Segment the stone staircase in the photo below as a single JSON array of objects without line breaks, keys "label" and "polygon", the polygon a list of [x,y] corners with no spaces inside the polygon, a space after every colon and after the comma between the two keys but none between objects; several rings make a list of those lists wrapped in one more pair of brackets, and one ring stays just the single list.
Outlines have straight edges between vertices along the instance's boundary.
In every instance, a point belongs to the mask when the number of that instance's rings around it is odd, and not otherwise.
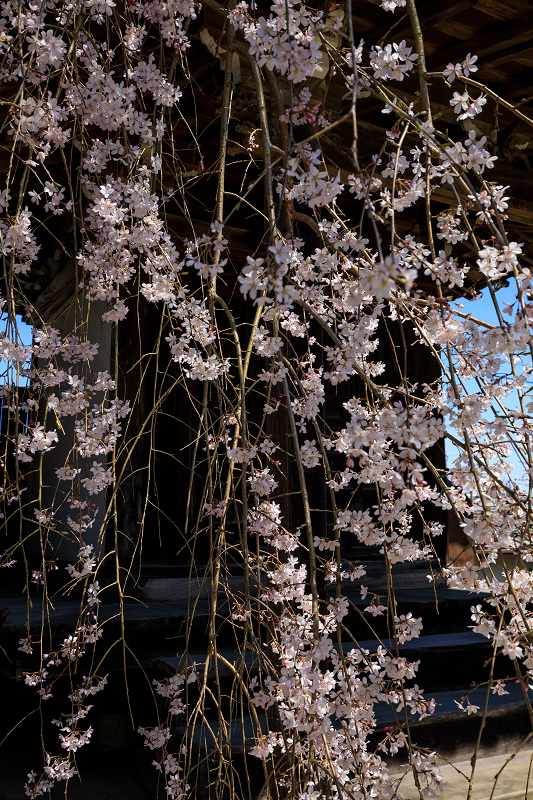
[{"label": "stone staircase", "polygon": [[[470,759],[480,734],[481,712],[470,715],[459,707],[467,694],[470,703],[486,710],[478,754],[487,758],[514,749],[532,729],[522,686],[511,679],[506,685],[507,695],[487,694],[487,687],[472,688],[472,682],[488,681],[492,647],[487,639],[471,631],[470,607],[481,602],[483,596],[429,583],[427,576],[435,565],[425,562],[412,565],[397,565],[392,569],[396,614],[410,613],[423,619],[423,635],[398,646],[398,653],[413,661],[421,661],[415,682],[424,688],[425,697],[435,699],[435,712],[421,721],[410,719],[411,736],[415,745],[440,752],[449,759]],[[206,630],[210,606],[210,587],[208,581],[193,580],[165,568],[146,573],[139,600],[128,600],[124,607],[124,622],[127,639],[136,655],[128,663],[129,689],[137,719],[143,718],[148,726],[153,701],[149,687],[151,680],[172,676],[185,665],[184,646],[188,640],[187,662],[206,663]],[[248,684],[259,669],[259,655],[248,650],[240,654],[241,642],[231,623],[229,594],[242,592],[243,578],[237,574],[221,582],[218,606],[219,646],[221,658],[216,667],[212,659],[206,679],[208,689],[220,691],[228,699],[222,706],[225,721],[221,727],[215,703],[207,704],[205,716],[198,716],[194,727],[186,727],[180,717],[175,718],[175,738],[187,743],[198,762],[194,800],[209,798],[211,755],[222,748],[242,779],[247,775],[257,799],[264,781],[261,762],[248,754],[258,735],[269,729],[265,715],[250,716],[247,707],[238,705],[239,692],[235,690],[235,669],[241,673]],[[342,645],[345,652],[356,646],[374,653],[379,646],[394,649],[384,617],[372,617],[364,612],[371,598],[362,599],[359,585],[346,584],[351,609],[344,622],[353,639],[345,638]],[[4,597],[1,604],[8,609],[0,637],[1,652],[9,657],[1,662],[4,693],[9,679],[20,687],[22,672],[28,670],[28,656],[17,652],[18,639],[26,634],[26,605],[18,596]],[[80,607],[75,599],[58,598],[45,623],[56,643],[71,632]],[[136,778],[154,800],[157,795],[157,775],[151,763],[154,756],[136,739],[129,738],[121,747],[135,750],[134,767]],[[127,702],[122,686],[123,653],[112,651],[103,672],[109,673],[117,714],[127,715]],[[387,579],[379,557],[366,559],[367,573],[362,582],[387,605]],[[96,653],[103,653],[120,631],[117,603],[103,602],[99,609],[99,618],[109,620]],[[381,703],[375,709],[377,725],[375,744],[386,728],[397,723],[395,710]],[[494,679],[513,676],[512,662],[498,655],[494,664]],[[30,611],[30,628],[37,633],[42,625],[42,611],[37,597]],[[103,714],[110,696],[95,699],[97,713]],[[189,707],[193,708],[197,696],[194,684],[189,689]],[[102,750],[97,736],[86,752]],[[195,607],[193,623],[186,623],[193,603]],[[78,665],[79,674],[85,674],[83,658]],[[401,767],[401,753],[392,763]]]}]

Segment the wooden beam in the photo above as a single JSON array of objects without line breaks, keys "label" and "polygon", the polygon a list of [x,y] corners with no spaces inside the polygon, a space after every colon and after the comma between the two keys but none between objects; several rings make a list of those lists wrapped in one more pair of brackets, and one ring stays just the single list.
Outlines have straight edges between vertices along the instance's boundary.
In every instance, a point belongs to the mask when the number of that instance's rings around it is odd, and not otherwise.
[{"label": "wooden beam", "polygon": [[493,25],[489,28],[476,34],[476,38],[470,45],[466,42],[462,42],[458,45],[440,51],[438,50],[430,57],[431,63],[431,70],[437,69],[436,64],[442,65],[462,60],[469,51],[469,46],[475,49],[475,53],[481,61],[484,57],[501,51],[503,42],[506,50],[513,46],[532,41],[533,27],[530,16],[529,19],[511,23],[507,25]]},{"label": "wooden beam", "polygon": [[[490,63],[490,67],[492,68],[524,56],[527,54],[533,53],[533,46],[531,42],[531,35],[527,40],[511,47],[506,47],[501,50],[495,58],[491,58]],[[531,86],[531,81],[529,81],[529,85]]]},{"label": "wooden beam", "polygon": [[[228,248],[231,255],[234,259],[244,261],[247,255],[252,255],[260,241],[264,231],[255,218],[254,223],[254,230],[228,225],[224,226],[224,233],[228,241]],[[165,215],[169,232],[172,236],[182,240],[190,237],[209,233],[211,221],[194,219],[190,220],[180,215],[170,213]]]},{"label": "wooden beam", "polygon": [[[529,231],[533,231],[533,200],[529,199],[531,195],[531,179],[529,173],[512,165],[496,162],[496,166],[484,173],[484,178],[489,181],[510,187],[506,193],[509,197],[509,207],[505,212],[512,223],[516,223]],[[447,185],[435,186],[432,194],[432,198],[447,205],[456,205],[457,201],[454,193]],[[345,184],[348,179],[348,175],[353,173],[353,168],[347,166],[346,162],[340,163],[341,152],[337,151],[337,166],[329,168],[333,177],[340,168],[341,179]],[[376,125],[366,120],[359,119],[359,126],[366,131],[383,134],[382,130]]]},{"label": "wooden beam", "polygon": [[73,301],[76,291],[75,283],[76,279],[76,272],[74,262],[70,262],[57,274],[51,282],[40,294],[32,304],[36,311],[35,323],[40,325],[42,320],[46,323],[53,323],[59,319],[65,312]]},{"label": "wooden beam", "polygon": [[[420,22],[424,27],[433,25],[442,21],[450,18],[464,11],[472,8],[471,0],[459,0],[449,5],[443,5],[437,4],[432,0],[428,0],[418,11]],[[390,31],[396,39],[403,36],[411,36],[411,25],[408,18],[394,27],[394,22],[382,27],[375,32],[370,32],[372,41],[377,43],[386,37]]]},{"label": "wooden beam", "polygon": [[493,17],[500,21],[504,19],[516,20],[518,14],[528,16],[531,14],[531,3],[527,0],[478,0],[473,5],[475,9]]}]

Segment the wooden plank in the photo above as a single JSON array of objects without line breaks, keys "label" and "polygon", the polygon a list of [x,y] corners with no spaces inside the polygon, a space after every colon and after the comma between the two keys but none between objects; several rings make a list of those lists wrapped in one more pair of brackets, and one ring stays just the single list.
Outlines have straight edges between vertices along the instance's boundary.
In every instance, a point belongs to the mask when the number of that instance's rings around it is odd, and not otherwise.
[{"label": "wooden plank", "polygon": [[33,302],[33,305],[37,313],[35,316],[35,323],[40,325],[42,321],[52,324],[61,317],[73,301],[76,293],[75,288],[76,273],[75,264],[72,262],[65,266],[43,290]]},{"label": "wooden plank", "polygon": [[[228,225],[224,226],[224,234],[228,240],[228,249],[232,256],[238,260],[245,261],[247,255],[252,255],[259,243],[259,235],[260,233],[257,224],[254,231],[245,228]],[[165,215],[169,231],[172,236],[182,240],[209,233],[211,221],[196,219],[189,220],[185,216],[169,213]]]},{"label": "wooden plank", "polygon": [[439,31],[462,41],[472,40],[476,34],[476,30],[474,27],[463,24],[459,21],[456,20],[444,19],[433,25],[433,28]]},{"label": "wooden plank", "polygon": [[[462,690],[432,693],[427,693],[427,699],[435,699],[435,712],[430,716],[422,720],[409,716],[409,726],[429,726],[438,723],[455,721],[459,722],[465,720],[465,711],[460,709],[455,702],[461,702],[461,697],[468,694],[470,703],[484,709],[487,694],[487,687],[470,691],[466,689]],[[488,700],[487,717],[497,717],[527,708],[522,686],[510,682],[506,684],[507,695],[498,696],[490,692]],[[379,729],[394,722],[397,718],[394,712],[388,705],[379,703],[375,708],[376,717]],[[533,698],[533,692],[528,691],[530,702]],[[403,721],[403,711],[397,716]],[[476,716],[481,718],[481,712]]]},{"label": "wooden plank", "polygon": [[448,513],[447,536],[446,553],[445,562],[447,567],[459,568],[464,566],[469,562],[473,565],[477,566],[479,561],[470,543],[458,521],[456,514],[451,509]]},{"label": "wooden plank", "polygon": [[[221,729],[217,720],[203,720],[193,728],[183,724],[176,726],[175,732],[187,738],[198,751],[211,752],[220,748],[230,750],[234,756],[241,754],[254,745],[257,738],[268,731],[266,715],[258,715],[259,726],[247,713],[243,719],[228,720]],[[435,710],[433,714],[421,720],[415,715],[409,715],[409,727],[427,727],[448,722],[463,722],[466,717],[465,711],[460,709],[457,705],[465,694],[469,694],[470,704],[484,708],[488,689],[482,689],[427,693],[427,699],[435,699]],[[506,688],[509,694],[501,696],[489,693],[486,717],[497,717],[526,709],[526,702],[521,686],[509,683]],[[388,724],[404,723],[404,712],[391,707],[385,703],[377,703],[373,706],[377,724],[377,730],[382,731]],[[340,726],[340,722],[333,716],[331,722],[335,728]],[[533,693],[529,692],[529,697],[533,699]]]},{"label": "wooden plank", "polygon": [[[533,48],[531,44],[531,36],[525,41],[510,47],[504,47],[496,57],[491,58],[490,63],[491,68],[495,67],[513,60],[524,60],[529,61],[529,57],[533,52]],[[531,83],[529,80],[529,84],[531,87]]]},{"label": "wooden plank", "polygon": [[498,20],[511,19],[515,20],[518,15],[530,15],[532,11],[531,3],[526,0],[498,0],[477,0],[474,8],[488,15],[492,16]]},{"label": "wooden plank", "polygon": [[10,610],[8,608],[4,608],[0,610],[0,628],[2,627],[5,621],[10,614]]},{"label": "wooden plank", "polygon": [[[424,31],[430,26],[451,18],[456,15],[472,7],[469,0],[459,0],[449,5],[441,5],[434,2],[434,0],[428,0],[419,10],[417,5],[419,19]],[[376,31],[370,31],[371,35],[371,40],[377,43],[387,36],[390,31],[393,35],[395,40],[413,35],[410,21],[407,19],[393,27],[394,22],[388,24],[380,28]]]},{"label": "wooden plank", "polygon": [[[506,212],[509,220],[524,226],[528,230],[533,229],[533,202],[521,195],[530,195],[531,180],[527,172],[507,164],[498,163],[493,169],[487,171],[484,177],[490,181],[509,186],[509,206]],[[433,200],[451,206],[457,205],[457,201],[454,193],[445,185],[435,186],[432,192]],[[341,180],[347,182],[349,174],[353,174],[353,169],[347,169],[341,166],[340,170]],[[331,173],[337,174],[338,168],[334,168]],[[513,196],[512,191],[519,192]],[[361,119],[358,124],[364,124]]]},{"label": "wooden plank", "polygon": [[[505,212],[511,222],[517,222],[530,230],[533,228],[533,202],[510,196],[508,209]],[[451,205],[456,205],[456,198],[452,191],[446,189],[442,186],[435,188],[432,194],[433,199]],[[507,185],[507,181],[500,170],[495,168],[488,173],[486,177],[490,180]],[[527,179],[526,173],[521,173],[522,180]],[[513,183],[510,183],[511,188],[507,191],[512,191]]]},{"label": "wooden plank", "polygon": [[[447,634],[438,634],[426,635],[398,645],[398,650],[402,653],[413,653],[414,658],[422,654],[438,654],[460,650],[463,654],[468,650],[490,649],[492,645],[491,640],[472,630]],[[196,663],[196,671],[200,674],[204,674],[207,657],[207,651],[197,652],[173,656],[158,656],[153,660],[154,665],[168,676],[172,676],[185,667]],[[221,651],[217,671],[220,676],[229,677],[235,674],[233,669],[224,662],[232,664],[238,672],[244,663],[245,670],[252,672],[258,669],[262,658],[257,654],[247,650],[244,654],[233,651]],[[364,650],[374,654],[381,646],[393,653],[396,649],[396,641],[390,639],[359,640],[356,645],[351,641],[343,642],[342,646],[344,657],[353,649],[359,651]],[[215,673],[214,659],[210,659],[208,674],[212,678]],[[333,647],[336,653],[340,652],[340,647],[336,643]]]},{"label": "wooden plank", "polygon": [[[203,579],[192,577],[191,579],[187,578],[154,578],[147,581],[143,588],[143,598],[149,602],[169,602],[184,601],[197,598],[206,599],[211,596],[211,582],[209,578]],[[245,588],[245,576],[234,577],[230,576],[220,580],[219,587],[219,594],[238,592],[243,595]],[[254,579],[250,575],[250,589],[252,592],[256,585]]]},{"label": "wooden plank", "polygon": [[[24,597],[16,596],[3,596],[3,604],[11,611],[5,620],[2,630],[4,636],[25,636],[27,618],[32,632],[40,632],[43,622],[54,633],[66,630],[71,633],[74,626],[78,623],[80,611],[80,602],[64,598],[55,598],[52,605],[43,610],[41,597],[33,597],[29,611]],[[165,603],[155,602],[148,604],[139,601],[124,603],[124,616],[127,627],[131,630],[138,629],[142,630],[157,627],[175,626],[176,621],[185,619],[189,610],[187,602],[169,602]],[[119,603],[102,603],[99,608],[99,622],[114,621],[118,624],[120,613]],[[209,614],[209,601],[200,599],[196,605],[195,617]],[[218,606],[221,614],[227,612],[227,604],[223,603]]]},{"label": "wooden plank", "polygon": [[[407,607],[414,604],[420,609],[426,607],[431,609],[446,603],[471,604],[476,604],[490,595],[486,593],[470,593],[466,591],[440,586],[434,587],[430,585],[426,588],[402,588],[395,592],[395,599],[397,604]],[[345,593],[353,604],[360,607],[369,605],[368,597],[362,600],[360,593]],[[383,592],[380,596],[385,599],[387,593]]]},{"label": "wooden plank", "polygon": [[[154,664],[168,676],[172,676],[185,667],[196,663],[196,671],[200,674],[204,674],[207,660],[207,652],[193,652],[180,656],[160,656],[155,659]],[[233,669],[224,662],[234,665],[235,669],[239,671],[244,663],[246,672],[257,670],[259,663],[259,657],[254,653],[247,651],[243,654],[232,651],[222,651],[218,654],[225,660],[218,659],[217,674],[221,677],[230,677],[235,674]],[[208,674],[212,678],[215,674],[215,660],[210,658]]]},{"label": "wooden plank", "polygon": [[265,714],[258,715],[259,725],[246,713],[243,719],[227,720],[221,729],[217,720],[203,720],[197,723],[193,728],[186,725],[177,725],[174,732],[185,737],[192,744],[195,749],[201,752],[210,752],[222,750],[230,750],[233,756],[241,755],[253,747],[259,737],[267,732],[268,728]]},{"label": "wooden plank", "polygon": [[[479,58],[480,63],[487,56],[501,51],[503,42],[506,49],[519,44],[531,41],[533,33],[533,26],[530,18],[502,26],[501,24],[491,26],[485,31],[476,32],[473,38],[472,47],[475,43],[475,53]],[[444,65],[446,63],[460,61],[466,56],[469,50],[465,48],[465,44],[462,43],[456,46],[446,49],[442,52],[436,52],[432,58],[431,70],[437,69],[432,64],[437,63]]]},{"label": "wooden plank", "polygon": [[[398,645],[399,651],[424,651],[437,652],[443,650],[473,648],[491,648],[491,641],[480,634],[472,631],[466,631],[454,633],[426,635]],[[376,652],[380,643],[388,650],[395,650],[396,646],[394,639],[384,639],[379,642],[375,640],[358,641],[359,648]],[[344,654],[353,648],[353,644],[344,644]]]}]

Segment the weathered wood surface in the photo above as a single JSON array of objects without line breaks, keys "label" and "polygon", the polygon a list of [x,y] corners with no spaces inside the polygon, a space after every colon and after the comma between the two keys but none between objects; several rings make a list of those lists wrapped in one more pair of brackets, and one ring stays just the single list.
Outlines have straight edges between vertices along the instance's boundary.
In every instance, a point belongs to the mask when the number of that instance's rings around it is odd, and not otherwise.
[{"label": "weathered wood surface", "polygon": [[[195,748],[203,752],[213,752],[219,748],[228,749],[234,755],[239,755],[253,747],[259,737],[269,731],[265,715],[258,715],[257,721],[246,713],[242,719],[225,720],[221,727],[218,720],[200,720],[193,726],[177,725],[174,732],[187,738]],[[451,692],[439,692],[428,695],[428,699],[435,699],[435,711],[429,716],[422,719],[410,715],[409,724],[412,729],[427,728],[451,722],[463,722],[466,712],[456,704],[461,703],[464,692],[456,691]],[[501,718],[525,709],[527,704],[520,686],[512,684],[507,687],[509,695],[499,696],[490,692],[486,712],[486,718]],[[378,731],[382,731],[390,725],[402,724],[404,720],[404,712],[384,703],[378,703],[373,707]],[[487,689],[477,689],[470,692],[469,697],[471,704],[484,709]],[[533,692],[528,692],[529,700],[533,699]],[[476,715],[481,718],[480,712]]]},{"label": "weathered wood surface", "polygon": [[447,538],[446,558],[445,563],[447,567],[458,568],[465,566],[469,562],[474,565],[478,565],[479,561],[470,543],[458,521],[457,516],[450,510],[448,513]]},{"label": "weathered wood surface", "polygon": [[[169,602],[184,600],[206,599],[211,596],[211,582],[208,577],[204,579],[191,576],[191,579],[185,578],[155,578],[147,580],[143,588],[143,596],[146,601]],[[241,598],[245,590],[245,576],[236,576],[219,580],[218,595],[227,595],[231,598],[234,593],[238,593]],[[251,575],[249,581],[251,593],[256,587],[256,583]]]},{"label": "weathered wood surface", "polygon": [[64,267],[42,291],[35,300],[33,304],[36,312],[35,324],[39,325],[43,321],[49,323],[53,323],[61,317],[73,302],[76,292],[76,272],[75,265],[71,262]]}]

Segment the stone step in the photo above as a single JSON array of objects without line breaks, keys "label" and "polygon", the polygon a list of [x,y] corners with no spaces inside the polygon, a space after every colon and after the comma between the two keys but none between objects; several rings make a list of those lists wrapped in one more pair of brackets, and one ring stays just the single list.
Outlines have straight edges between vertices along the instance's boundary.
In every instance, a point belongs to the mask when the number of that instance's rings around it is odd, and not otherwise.
[{"label": "stone step", "polygon": [[[195,725],[177,724],[174,730],[178,736],[186,737],[200,752],[212,752],[220,748],[229,750],[234,755],[242,754],[252,748],[259,737],[268,731],[266,716],[262,714],[252,717],[247,712],[237,719],[225,720],[221,727],[217,719],[199,719]],[[437,728],[450,723],[454,724],[458,741],[461,736],[460,729],[463,721],[474,717],[457,706],[465,692],[455,691],[451,692],[438,692],[426,695],[427,699],[435,699],[435,712],[422,720],[409,714],[409,726],[415,738],[419,731],[423,741],[429,728]],[[527,705],[521,687],[514,684],[507,685],[508,695],[500,696],[490,692],[485,717],[488,720],[494,719],[499,720],[526,709]],[[373,707],[377,724],[376,731],[381,735],[388,727],[405,724],[405,718],[403,710],[398,711],[384,703],[378,703]],[[472,705],[479,705],[480,709],[475,715],[479,723],[483,715],[487,694],[486,688],[471,690],[468,698]],[[529,699],[533,699],[533,692],[528,692]]]},{"label": "stone step", "polygon": [[[2,603],[5,611],[2,635],[25,635],[27,618],[31,629],[39,629],[44,619],[46,626],[60,627],[76,624],[80,609],[79,602],[68,597],[57,596],[44,610],[41,595],[33,596],[29,611],[25,595],[4,595]],[[188,591],[174,601],[151,600],[147,602],[129,599],[123,604],[126,623],[129,627],[144,626],[149,622],[157,626],[171,620],[187,617],[195,603],[197,615],[209,614],[209,597],[198,592],[198,584],[192,585],[190,595],[188,579],[161,579],[170,581],[177,580],[182,581],[180,594],[185,583]],[[413,607],[413,613],[437,608],[441,610],[478,603],[485,595],[468,593],[460,590],[444,587],[429,588],[403,588],[394,593],[398,607]],[[103,621],[117,617],[120,609],[118,602],[102,602],[98,609],[99,619]],[[220,591],[231,590],[237,591],[243,584],[244,579],[238,576],[221,582]],[[357,590],[346,594],[354,605],[361,607],[369,605],[371,597],[363,599]],[[386,591],[378,594],[386,603]],[[218,608],[222,614],[225,606],[223,601]]]},{"label": "stone step", "polygon": [[[482,666],[485,659],[483,639],[464,630],[470,623],[470,606],[480,601],[480,596],[439,586],[436,591],[429,589],[399,589],[395,594],[399,614],[410,612],[424,620],[424,637],[400,646],[400,651],[413,659],[421,658],[421,684],[433,689],[438,677],[445,689],[466,684],[480,671],[471,669],[471,677],[464,672],[469,665],[464,653],[472,657],[477,653],[475,664]],[[164,657],[175,654],[184,644],[186,634],[195,660],[202,662],[206,644],[206,625],[210,607],[210,599],[198,597],[188,600],[160,602],[127,601],[124,606],[125,627],[128,638],[143,667],[154,663],[154,651],[159,655],[162,642],[171,637],[174,654],[163,653]],[[80,603],[70,598],[55,597],[52,604],[43,610],[41,597],[35,597],[29,611],[30,633],[39,638],[43,625],[53,638],[47,649],[52,650],[60,645],[64,637],[70,635],[78,622]],[[31,669],[28,657],[17,653],[18,639],[26,636],[27,603],[19,594],[5,597],[4,607],[9,609],[0,634],[2,645],[11,658],[3,665],[14,675],[19,674],[18,663],[22,671]],[[370,602],[369,598],[362,599],[360,593],[354,592],[349,596],[357,610],[351,608],[345,624],[365,649],[375,650],[378,642],[370,636],[379,636],[386,647],[391,648],[386,616],[374,618],[360,613]],[[105,621],[103,638],[97,645],[98,649],[106,648],[113,637],[120,633],[120,608],[118,603],[102,602],[98,609],[99,622]],[[237,635],[230,619],[230,602],[222,595],[217,603],[221,640],[227,649],[238,647]],[[463,654],[458,662],[460,670],[449,664],[460,650]],[[447,683],[447,677],[456,673],[456,684]],[[228,660],[234,658],[236,652],[230,652]],[[439,634],[443,628],[450,633]]]},{"label": "stone step", "polygon": [[258,738],[266,733],[268,728],[265,714],[258,714],[257,718],[253,718],[248,714],[244,714],[242,719],[234,719],[224,723],[220,726],[218,720],[199,720],[195,726],[176,725],[174,730],[177,735],[186,737],[188,741],[197,751],[209,753],[220,750],[231,752],[232,756],[239,756],[249,752],[257,742]]},{"label": "stone step", "polygon": [[[487,702],[486,716],[491,717],[501,716],[527,708],[527,702],[522,687],[515,682],[506,685],[507,695],[498,695],[489,690],[487,701],[487,687],[470,690],[459,690],[439,692],[425,692],[424,697],[429,700],[433,699],[435,703],[435,712],[422,720],[409,716],[409,724],[414,727],[429,726],[438,723],[453,721],[459,722],[469,716],[467,710],[468,705],[478,706],[480,710],[475,714],[480,720]],[[395,723],[398,718],[401,723],[405,718],[403,711],[397,712],[387,704],[376,704],[376,719],[380,728]],[[533,699],[533,692],[528,690],[527,695],[530,703]],[[462,703],[465,710],[460,709],[457,703]],[[468,694],[468,700],[460,700]]]},{"label": "stone step", "polygon": [[[418,654],[425,652],[439,652],[459,649],[463,651],[467,648],[490,648],[490,641],[485,637],[473,631],[465,631],[445,634],[424,635],[398,645],[398,649],[401,653],[414,652]],[[358,642],[359,647],[375,652],[380,644],[392,652],[395,648],[395,643],[393,639],[385,639],[381,640],[370,640]]]},{"label": "stone step", "polygon": [[[24,597],[16,596],[3,598],[3,602],[10,612],[5,621],[2,630],[2,636],[26,636],[26,620],[29,619],[30,631],[39,632],[44,621],[45,627],[70,633],[78,620],[81,604],[68,598],[59,597],[54,599],[51,605],[43,609],[42,597],[34,597],[29,611]],[[155,629],[168,626],[176,620],[185,619],[190,611],[189,605],[186,601],[170,602],[152,602],[148,604],[140,601],[125,601],[124,606],[124,615],[126,626],[131,630],[137,629],[144,630],[149,626]],[[110,627],[112,622],[119,624],[120,607],[118,603],[102,603],[98,610],[98,619],[102,622],[107,620]],[[201,598],[196,605],[196,615],[204,616],[209,613],[209,602]]]},{"label": "stone step", "polygon": [[[147,579],[142,588],[142,598],[148,602],[173,602],[186,601],[190,598],[207,599],[211,598],[211,581],[209,577],[202,578],[196,577],[160,577]],[[245,590],[245,576],[229,576],[220,579],[218,587],[218,594],[232,596],[235,592],[242,596]],[[252,593],[257,587],[257,583],[251,575],[249,581],[249,589]]]},{"label": "stone step", "polygon": [[[256,673],[259,665],[259,657],[251,651],[247,651],[242,655],[233,651],[220,651],[217,670],[219,678],[225,678],[232,677],[239,672],[244,660],[244,668],[248,674]],[[172,676],[187,666],[197,664],[196,671],[200,674],[204,674],[207,657],[206,652],[191,652],[187,655],[179,656],[159,656],[153,660],[153,665],[166,676]],[[208,677],[215,677],[215,660],[210,659]]]},{"label": "stone step", "polygon": [[[443,631],[452,633],[467,630],[472,623],[470,607],[480,603],[488,595],[481,593],[475,594],[445,586],[416,586],[408,585],[395,588],[394,597],[397,615],[412,613],[413,617],[422,618],[424,635],[437,634]],[[358,590],[349,591],[345,589],[345,594],[354,608],[350,607],[348,615],[343,621],[346,626],[357,639],[368,639],[373,636],[388,637],[389,633],[386,614],[375,616],[369,612],[361,613],[374,600],[387,607],[389,597],[387,587],[375,588],[376,599],[371,596],[372,589],[369,585],[369,592],[364,598]]]},{"label": "stone step", "polygon": [[[463,653],[468,649],[490,649],[491,645],[489,640],[481,635],[472,631],[454,633],[423,636],[398,645],[398,650],[402,655],[418,657],[428,653],[441,655],[459,650]],[[155,666],[167,675],[172,676],[179,670],[194,663],[198,665],[198,671],[202,673],[207,659],[207,651],[191,651],[187,654],[179,655],[164,655],[156,656],[153,662]],[[246,669],[253,672],[258,666],[261,658],[258,654],[248,650],[243,654],[230,650],[223,650],[219,652],[218,676],[234,675],[239,669],[243,661]],[[392,652],[396,651],[394,639],[372,639],[356,642],[345,642],[342,646],[345,654],[354,648],[364,650],[375,653],[380,646]],[[209,673],[214,675],[214,660],[210,661]],[[339,653],[339,646],[334,644],[334,649]]]},{"label": "stone step", "polygon": [[[533,774],[532,769],[533,751],[526,746],[516,752],[509,752],[477,759],[473,776],[471,800],[525,800],[533,794]],[[441,800],[466,800],[468,793],[468,782],[472,774],[471,760],[455,761],[451,764],[442,763],[438,766],[446,784],[442,784],[438,795]],[[402,800],[419,800],[420,796],[411,771],[405,768],[398,776],[399,783],[398,792]],[[495,784],[495,778],[498,774],[498,778]]]}]

